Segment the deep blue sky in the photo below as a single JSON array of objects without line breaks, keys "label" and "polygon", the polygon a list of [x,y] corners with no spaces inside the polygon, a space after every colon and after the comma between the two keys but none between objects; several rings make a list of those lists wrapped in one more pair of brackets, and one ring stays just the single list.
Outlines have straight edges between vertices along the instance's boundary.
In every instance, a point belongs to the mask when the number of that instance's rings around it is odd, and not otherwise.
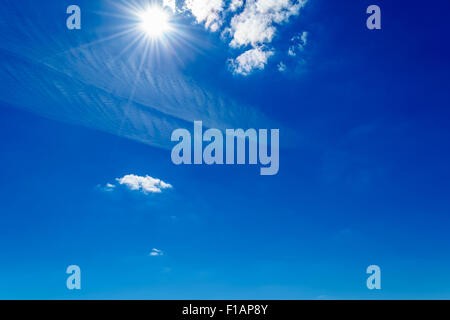
[{"label": "deep blue sky", "polygon": [[[0,298],[65,299],[87,298],[188,299],[445,298],[450,299],[450,197],[450,125],[450,107],[448,1],[340,1],[310,0],[299,15],[280,27],[271,45],[278,49],[265,68],[246,77],[232,74],[225,61],[237,53],[223,39],[182,15],[177,23],[185,38],[173,40],[171,49],[160,48],[159,57],[149,56],[142,67],[161,78],[153,88],[134,86],[136,70],[131,67],[116,78],[108,76],[140,59],[139,47],[117,54],[133,40],[125,36],[94,44],[81,54],[64,54],[81,45],[115,33],[124,19],[106,13],[124,14],[104,1],[24,1],[2,1],[0,22]],[[280,171],[277,176],[263,177],[256,166],[173,166],[170,157],[170,131],[161,130],[163,122],[192,128],[191,120],[222,121],[224,109],[235,114],[222,122],[244,127],[247,123],[281,130]],[[104,186],[127,174],[157,177],[174,186],[160,194],[145,194],[120,187],[106,193]],[[281,55],[289,47],[291,35],[306,30],[310,38],[299,62]],[[68,31],[65,26],[65,7],[76,2],[83,9],[82,31]],[[74,263],[82,269],[82,291],[67,291],[65,268]],[[366,30],[366,9],[372,3],[382,8],[382,31]],[[373,263],[382,269],[382,291],[367,290],[365,269]],[[207,90],[212,97],[208,111],[196,107],[195,98],[184,97],[192,92],[194,82],[196,90]],[[153,132],[144,125],[148,119],[138,112],[150,102]],[[285,60],[289,68],[283,74],[276,69],[278,60]],[[248,121],[239,105],[253,111],[256,116]],[[149,257],[152,247],[165,251],[163,256]],[[180,102],[174,110],[164,104],[172,98]],[[218,106],[214,97],[221,95],[226,103]],[[177,81],[187,83],[185,91]]]}]

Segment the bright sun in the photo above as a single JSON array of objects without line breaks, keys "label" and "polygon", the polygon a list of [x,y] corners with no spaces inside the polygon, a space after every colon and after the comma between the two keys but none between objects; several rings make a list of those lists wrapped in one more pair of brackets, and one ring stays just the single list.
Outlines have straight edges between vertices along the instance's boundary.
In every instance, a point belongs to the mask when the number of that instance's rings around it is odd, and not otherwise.
[{"label": "bright sun", "polygon": [[160,37],[166,32],[170,30],[169,18],[167,13],[161,8],[157,6],[149,8],[141,14],[139,16],[141,21],[140,26],[143,31],[149,36],[153,38]]}]

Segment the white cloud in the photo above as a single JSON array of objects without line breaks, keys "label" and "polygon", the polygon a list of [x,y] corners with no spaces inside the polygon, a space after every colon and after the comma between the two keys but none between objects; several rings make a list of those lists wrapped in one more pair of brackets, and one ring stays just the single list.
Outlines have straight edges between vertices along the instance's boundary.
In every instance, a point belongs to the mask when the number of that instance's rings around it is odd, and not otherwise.
[{"label": "white cloud", "polygon": [[113,190],[117,187],[115,185],[108,183],[104,186],[100,185],[97,185],[97,188],[102,191],[106,192],[110,192],[115,191]]},{"label": "white cloud", "polygon": [[231,28],[232,39],[229,46],[236,47],[251,45],[255,47],[262,44],[271,42],[276,33],[276,25],[286,23],[293,16],[298,15],[301,8],[305,5],[306,1],[302,0],[248,0],[243,11],[239,14],[234,16],[231,21]]},{"label": "white cloud", "polygon": [[277,67],[280,72],[283,72],[287,70],[287,68],[285,64],[281,61],[278,65]]},{"label": "white cloud", "polygon": [[145,194],[152,193],[161,193],[163,189],[168,189],[173,187],[169,184],[161,180],[148,176],[148,175],[144,177],[131,174],[120,178],[115,179],[122,185],[124,185],[131,190],[140,191]]},{"label": "white cloud", "polygon": [[196,19],[198,23],[204,23],[206,28],[214,32],[220,29],[223,22],[222,17],[222,13],[224,10],[224,0],[185,0],[185,9],[189,10],[193,15]]},{"label": "white cloud", "polygon": [[289,47],[288,54],[288,55],[292,56],[296,56],[298,51],[303,51],[308,42],[308,32],[305,31],[300,34],[298,34],[293,37],[292,37],[291,41],[293,44]]},{"label": "white cloud", "polygon": [[152,256],[162,256],[164,254],[163,251],[155,248],[153,248],[149,255]]},{"label": "white cloud", "polygon": [[[269,57],[274,54],[274,49],[267,51],[260,50],[262,46],[270,44],[276,35],[278,26],[288,22],[290,18],[299,14],[300,10],[307,2],[307,0],[245,0],[231,0],[227,1],[221,0],[185,0],[185,10],[189,10],[196,19],[198,23],[203,23],[207,29],[216,32],[224,26],[222,36],[230,39],[229,45],[233,48],[246,48],[247,51],[234,59],[230,59],[233,73],[248,75],[255,69],[264,69]],[[295,56],[296,54],[294,45],[289,50],[289,55]],[[249,45],[252,49],[248,50]]]},{"label": "white cloud", "polygon": [[163,7],[167,7],[171,9],[173,13],[174,12],[176,11],[176,0],[163,0]]},{"label": "white cloud", "polygon": [[234,12],[241,8],[244,4],[244,0],[232,0],[230,5],[230,9],[233,13]]},{"label": "white cloud", "polygon": [[294,57],[297,55],[296,51],[294,46],[291,46],[288,51],[288,55]]},{"label": "white cloud", "polygon": [[307,44],[308,32],[304,31],[302,34],[301,39],[303,43],[303,46],[306,46]]},{"label": "white cloud", "polygon": [[106,191],[113,191],[116,187],[115,185],[108,183],[107,183],[104,189]]},{"label": "white cloud", "polygon": [[259,47],[257,48],[251,49],[245,52],[239,56],[235,59],[229,59],[230,66],[233,72],[233,73],[243,75],[245,76],[250,74],[254,70],[256,69],[263,70],[268,60],[274,53],[272,50],[265,50]]}]

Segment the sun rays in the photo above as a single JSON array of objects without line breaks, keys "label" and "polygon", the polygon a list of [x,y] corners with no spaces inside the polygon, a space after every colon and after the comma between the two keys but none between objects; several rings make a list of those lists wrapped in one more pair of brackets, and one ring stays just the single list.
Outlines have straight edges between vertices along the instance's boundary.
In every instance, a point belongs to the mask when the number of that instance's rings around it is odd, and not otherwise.
[{"label": "sun rays", "polygon": [[162,8],[160,6],[154,5],[146,9],[139,13],[139,17],[141,20],[140,27],[149,37],[154,38],[158,38],[162,37],[171,30],[171,26],[168,13]]}]

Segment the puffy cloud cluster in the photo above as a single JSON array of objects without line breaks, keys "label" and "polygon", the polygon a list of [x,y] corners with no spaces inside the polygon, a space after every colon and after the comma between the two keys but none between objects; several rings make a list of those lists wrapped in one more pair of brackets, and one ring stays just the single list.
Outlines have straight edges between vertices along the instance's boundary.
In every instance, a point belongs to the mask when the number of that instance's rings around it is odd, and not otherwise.
[{"label": "puffy cloud cluster", "polygon": [[125,175],[124,177],[116,179],[120,185],[124,185],[131,190],[136,191],[140,191],[145,194],[154,193],[161,193],[163,189],[169,189],[173,186],[161,180],[148,176],[148,175],[144,177],[131,174],[129,175]]},{"label": "puffy cloud cluster", "polygon": [[232,36],[230,46],[235,47],[240,47],[250,45],[255,47],[272,41],[276,33],[276,26],[288,22],[290,17],[297,15],[306,2],[301,0],[248,0],[243,11],[239,14],[234,16],[231,20],[229,31]]},{"label": "puffy cloud cluster", "polygon": [[204,23],[205,27],[210,30],[214,32],[219,30],[222,25],[222,12],[224,11],[225,5],[223,0],[185,0],[185,9],[190,11],[194,16],[198,23]]},{"label": "puffy cloud cluster", "polygon": [[237,49],[247,50],[234,59],[229,60],[230,69],[236,74],[249,75],[253,70],[264,69],[269,58],[274,55],[275,49],[269,47],[277,32],[277,26],[281,25],[288,22],[290,18],[299,14],[301,8],[306,4],[307,0],[245,0],[232,0],[225,3],[224,0],[185,0],[185,10],[189,11],[196,19],[198,23],[203,23],[206,29],[213,31],[218,31],[222,29],[222,34],[224,38],[228,37],[230,47]]},{"label": "puffy cloud cluster", "polygon": [[274,53],[273,51],[269,50],[265,50],[259,47],[257,48],[251,49],[245,52],[239,56],[235,59],[229,59],[230,67],[235,74],[248,75],[254,70],[257,69],[263,70],[268,60]]}]

